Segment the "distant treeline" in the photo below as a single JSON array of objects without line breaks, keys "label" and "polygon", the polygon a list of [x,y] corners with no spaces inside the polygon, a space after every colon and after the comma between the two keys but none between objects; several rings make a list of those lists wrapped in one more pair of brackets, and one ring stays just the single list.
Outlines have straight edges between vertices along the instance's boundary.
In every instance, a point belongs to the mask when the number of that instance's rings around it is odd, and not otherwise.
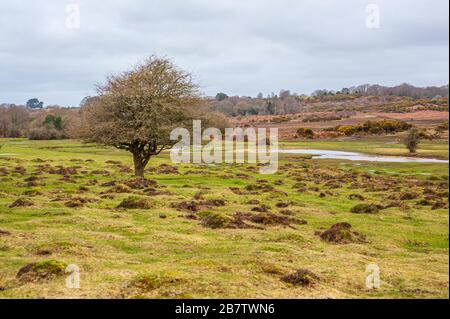
[{"label": "distant treeline", "polygon": [[[265,97],[261,93],[254,97],[229,96],[224,93],[218,93],[215,98],[207,98],[206,101],[212,111],[231,116],[264,115],[280,115],[279,122],[284,121],[284,115],[298,113],[319,111],[336,113],[329,119],[338,119],[349,116],[356,111],[407,112],[413,110],[429,110],[448,111],[448,85],[440,87],[429,87],[421,88],[406,84],[393,87],[386,87],[368,84],[348,88],[344,88],[338,91],[316,90],[310,95],[299,95],[283,89],[277,94],[271,94]],[[77,137],[81,115],[80,108],[53,106],[42,107],[44,103],[35,98],[29,100],[25,106],[10,104],[0,104],[0,137],[28,137],[34,139],[56,139]],[[93,97],[85,97],[79,106],[85,105]],[[303,121],[312,122],[317,121],[313,115]]]},{"label": "distant treeline", "polygon": [[405,111],[400,107],[407,106],[412,106],[416,101],[421,100],[418,104],[423,103],[436,104],[437,106],[429,105],[431,109],[443,110],[448,109],[447,102],[449,94],[448,85],[440,87],[427,87],[423,88],[405,84],[393,87],[386,87],[378,85],[372,85],[366,84],[342,89],[338,91],[320,90],[316,90],[310,95],[299,95],[288,90],[282,90],[277,94],[271,94],[265,97],[260,93],[256,97],[234,96],[229,96],[224,93],[218,93],[215,98],[209,98],[210,109],[232,116],[261,115],[281,115],[313,111],[351,111],[372,106],[381,106],[388,111],[396,110]]},{"label": "distant treeline", "polygon": [[57,139],[61,139],[75,137],[80,120],[80,108],[53,107],[41,108],[32,108],[24,106],[2,104],[0,107],[0,137],[28,137],[31,139],[40,139],[44,140]]},{"label": "distant treeline", "polygon": [[[60,106],[34,107],[10,104],[0,104],[0,137],[8,138],[27,137],[34,140],[48,140],[74,138],[80,138],[81,134],[83,111],[85,106],[94,101],[96,97],[87,97],[80,103],[80,107],[64,107]],[[202,112],[199,116],[203,121],[207,121],[210,126],[223,130],[230,125],[227,117],[222,114],[211,112]],[[202,106],[201,110],[209,111],[206,107]]]},{"label": "distant treeline", "polygon": [[426,87],[416,87],[409,84],[405,83],[400,85],[392,87],[388,87],[379,85],[374,85],[366,84],[343,89],[337,92],[324,90],[318,90],[312,93],[313,96],[318,96],[340,94],[355,94],[355,93],[367,96],[391,96],[408,97],[416,99],[431,99],[437,97],[449,97],[449,86],[447,85],[438,87],[434,86]]}]

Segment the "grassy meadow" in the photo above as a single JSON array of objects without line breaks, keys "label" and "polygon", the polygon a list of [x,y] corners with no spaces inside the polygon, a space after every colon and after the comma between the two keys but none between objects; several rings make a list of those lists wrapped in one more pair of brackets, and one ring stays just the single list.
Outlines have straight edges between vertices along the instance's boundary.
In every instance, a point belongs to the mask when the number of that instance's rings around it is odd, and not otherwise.
[{"label": "grassy meadow", "polygon": [[[448,298],[449,266],[448,163],[378,163],[312,159],[308,156],[281,154],[278,174],[260,175],[256,164],[214,165],[172,164],[167,152],[151,159],[146,172],[146,182],[133,177],[131,156],[126,152],[107,147],[84,144],[74,140],[54,141],[30,141],[26,139],[0,139],[0,241],[0,298],[357,298]],[[356,151],[388,155],[406,155],[401,145],[384,141],[341,141],[283,142],[282,148],[302,147]],[[419,149],[419,156],[448,157],[448,142],[424,142]],[[81,288],[66,289],[64,267],[74,263],[80,268]],[[376,263],[380,270],[381,285],[379,289],[366,288],[366,266]],[[317,275],[305,285],[286,278],[299,269],[306,269]],[[342,234],[329,233],[331,225],[345,222],[352,226]],[[353,209],[357,205],[373,208],[363,212]]]}]

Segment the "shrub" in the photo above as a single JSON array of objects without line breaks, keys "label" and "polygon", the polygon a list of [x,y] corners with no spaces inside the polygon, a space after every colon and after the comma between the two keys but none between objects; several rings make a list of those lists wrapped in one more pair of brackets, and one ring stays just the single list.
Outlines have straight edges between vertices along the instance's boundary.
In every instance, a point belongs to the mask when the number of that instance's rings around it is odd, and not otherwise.
[{"label": "shrub", "polygon": [[46,116],[43,124],[54,128],[58,130],[62,130],[62,120],[61,116],[57,116],[50,114]]},{"label": "shrub", "polygon": [[341,222],[333,225],[327,230],[319,234],[320,238],[324,241],[331,243],[338,244],[345,244],[355,242],[365,242],[365,236],[357,232],[352,231],[351,228],[352,228],[351,224],[345,222]]},{"label": "shrub", "polygon": [[62,131],[58,130],[54,128],[45,127],[42,127],[31,130],[28,134],[28,138],[31,140],[49,140],[66,139],[68,138],[67,134]]},{"label": "shrub", "polygon": [[420,142],[420,133],[417,129],[413,128],[414,129],[409,130],[403,142],[410,153],[415,153]]},{"label": "shrub", "polygon": [[224,93],[220,92],[221,93],[217,93],[215,99],[219,101],[222,101],[228,98],[228,95]]},{"label": "shrub", "polygon": [[338,126],[334,128],[336,132],[337,131],[349,136],[357,134],[366,134],[375,135],[388,134],[405,131],[412,128],[411,124],[405,122],[392,120],[382,120],[380,121],[367,121],[361,124],[355,125],[350,125]]},{"label": "shrub", "polygon": [[309,139],[313,139],[314,137],[314,133],[312,129],[308,128],[304,128],[300,127],[302,128],[298,128],[296,134],[297,132],[297,137],[307,138]]},{"label": "shrub", "polygon": [[202,223],[205,227],[214,228],[212,229],[221,228],[225,226],[227,222],[227,218],[224,216],[216,212],[205,211],[200,213],[199,213]]},{"label": "shrub", "polygon": [[316,122],[331,121],[335,121],[340,120],[344,117],[348,117],[347,116],[339,115],[332,115],[324,116],[310,115],[312,116],[308,116],[303,119],[302,122]]},{"label": "shrub", "polygon": [[277,117],[273,117],[271,121],[274,123],[279,123],[286,122],[290,120],[290,118],[286,116],[279,116]]},{"label": "shrub", "polygon": [[67,264],[63,262],[55,260],[47,260],[35,263],[28,264],[21,268],[15,276],[22,281],[31,282],[41,280],[49,280],[64,274]]},{"label": "shrub", "polygon": [[134,197],[136,196],[130,196],[122,201],[117,207],[118,208],[133,209],[149,209],[153,207],[153,203],[150,199],[144,198]]}]

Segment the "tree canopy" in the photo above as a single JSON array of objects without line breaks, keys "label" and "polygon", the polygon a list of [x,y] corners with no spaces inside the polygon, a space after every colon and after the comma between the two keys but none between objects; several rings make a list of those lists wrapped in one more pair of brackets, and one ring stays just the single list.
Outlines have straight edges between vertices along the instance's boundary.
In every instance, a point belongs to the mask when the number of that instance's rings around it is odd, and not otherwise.
[{"label": "tree canopy", "polygon": [[62,117],[58,115],[57,116],[50,114],[46,116],[44,121],[44,125],[48,125],[58,130],[62,130]]},{"label": "tree canopy", "polygon": [[218,94],[217,92],[215,99],[219,101],[222,101],[228,98],[228,95],[224,93],[220,92]]},{"label": "tree canopy", "polygon": [[26,106],[33,109],[42,109],[44,103],[36,98],[32,98],[27,101]]},{"label": "tree canopy", "polygon": [[192,120],[198,113],[197,107],[202,103],[197,85],[193,83],[191,74],[179,69],[167,59],[152,56],[143,62],[138,64],[131,70],[118,75],[109,76],[105,84],[98,86],[98,96],[90,99],[82,107],[83,126],[81,135],[87,141],[108,145],[131,152],[133,156],[135,171],[135,175],[143,177],[145,167],[152,156],[157,155],[162,151],[171,147],[176,141],[170,141],[170,132],[177,127],[192,127]]}]

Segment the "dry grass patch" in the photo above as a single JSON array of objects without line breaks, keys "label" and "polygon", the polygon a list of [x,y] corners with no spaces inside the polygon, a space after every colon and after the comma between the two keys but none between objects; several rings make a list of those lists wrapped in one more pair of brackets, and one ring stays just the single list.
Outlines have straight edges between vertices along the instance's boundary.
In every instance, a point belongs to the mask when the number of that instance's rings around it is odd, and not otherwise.
[{"label": "dry grass patch", "polygon": [[55,260],[48,260],[39,262],[27,264],[20,269],[16,275],[16,278],[22,282],[48,281],[53,279],[64,274],[67,265],[63,262]]}]

